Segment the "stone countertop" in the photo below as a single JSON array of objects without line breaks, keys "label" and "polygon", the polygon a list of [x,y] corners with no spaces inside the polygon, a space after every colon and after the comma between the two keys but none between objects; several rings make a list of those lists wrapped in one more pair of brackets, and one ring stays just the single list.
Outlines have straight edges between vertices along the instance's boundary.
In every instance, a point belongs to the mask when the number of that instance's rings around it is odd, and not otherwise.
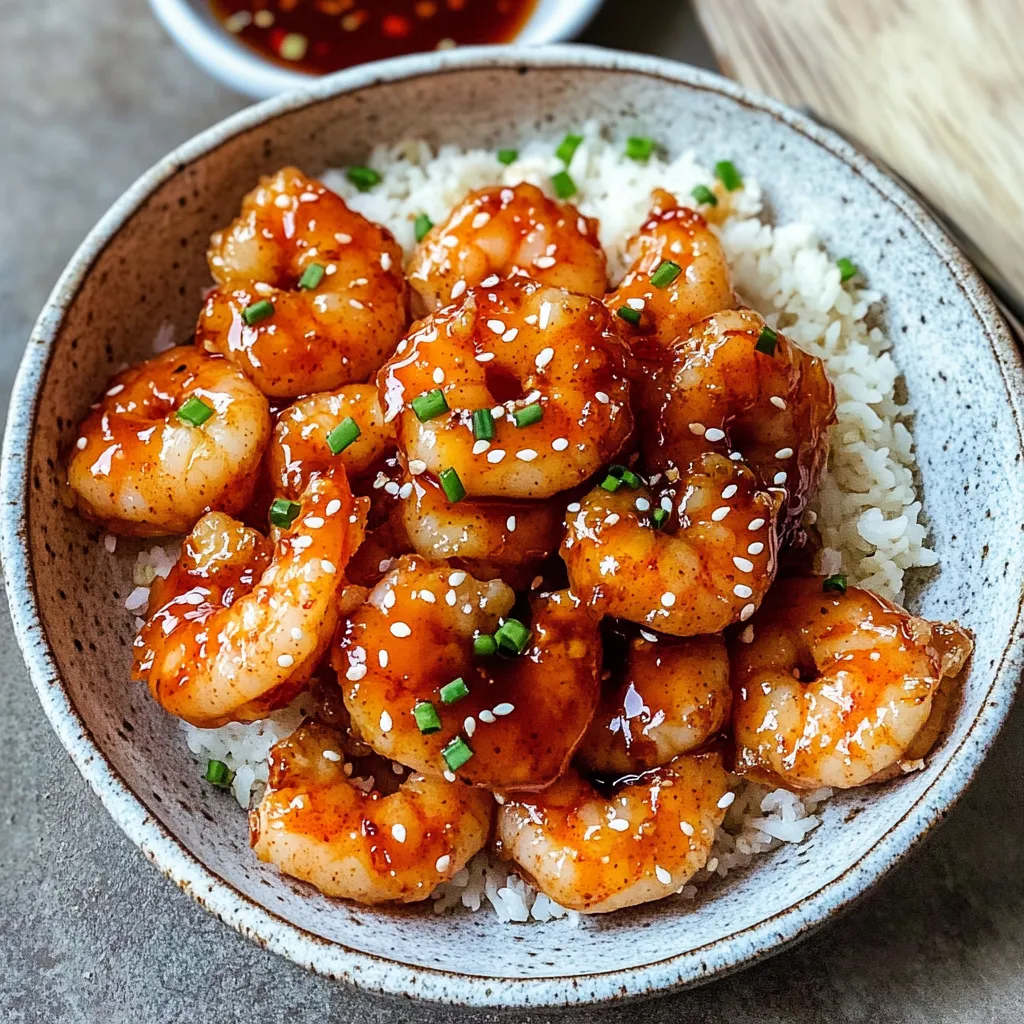
[{"label": "stone countertop", "polygon": [[[133,1022],[334,1021],[359,1024],[506,1020],[588,1022],[796,1022],[928,1024],[1024,1021],[1024,818],[1011,802],[1023,777],[1024,708],[1018,708],[964,800],[916,855],[845,917],[777,958],[693,992],[644,1004],[561,1014],[471,1013],[368,996],[313,975],[239,937],[159,875],[107,816],[52,734],[32,691],[3,604],[0,600],[0,791],[4,794],[0,832],[0,1019],[6,1022]],[[143,0],[4,0],[0,42],[0,411],[6,416],[7,394],[32,322],[68,256],[98,217],[135,177],[170,148],[243,105],[243,101],[208,79],[179,53],[153,21]],[[645,0],[643,7],[634,0],[610,0],[585,39],[710,65],[710,57],[688,6],[678,0]]]}]

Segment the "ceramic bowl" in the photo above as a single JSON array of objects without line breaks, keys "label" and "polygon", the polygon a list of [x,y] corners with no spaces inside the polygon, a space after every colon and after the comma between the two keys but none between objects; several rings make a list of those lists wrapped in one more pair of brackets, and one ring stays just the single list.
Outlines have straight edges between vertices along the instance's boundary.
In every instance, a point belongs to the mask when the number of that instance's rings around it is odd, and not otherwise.
[{"label": "ceramic bowl", "polygon": [[[260,99],[307,86],[315,79],[309,74],[271,60],[233,35],[220,23],[211,10],[209,0],[148,0],[153,12],[166,31],[187,56],[214,78],[240,93]],[[602,4],[602,0],[537,0],[536,6],[515,37],[515,44],[536,46],[571,39],[584,29]]]},{"label": "ceramic bowl", "polygon": [[[561,47],[547,50],[481,49],[426,55],[355,69],[241,113],[198,136],[151,169],[112,207],[72,259],[36,325],[15,388],[3,457],[3,553],[14,622],[39,695],[57,733],[116,821],[160,869],[219,917],[256,941],[313,969],[378,992],[475,1005],[553,1005],[618,1000],[694,985],[772,953],[826,922],[897,864],[964,791],[1008,711],[1021,667],[1021,581],[1024,577],[1021,360],[976,274],[915,202],[843,141],[793,112],[713,76],[665,61],[587,48]],[[132,621],[123,608],[138,544],[122,540],[111,557],[97,532],[63,506],[60,458],[91,398],[120,365],[148,356],[156,325],[167,320],[180,340],[189,337],[208,275],[203,253],[209,233],[229,220],[257,176],[293,162],[311,171],[362,161],[373,144],[409,137],[492,148],[542,133],[554,138],[593,117],[620,133],[651,134],[710,159],[732,153],[765,187],[777,218],[815,223],[832,251],[850,255],[887,299],[882,312],[912,405],[923,505],[942,568],[917,578],[909,603],[925,617],[961,620],[975,632],[977,646],[957,716],[924,770],[885,786],[849,792],[826,805],[823,822],[802,845],[785,847],[690,904],[663,902],[581,922],[502,926],[488,912],[439,918],[427,908],[372,908],[334,902],[256,862],[248,848],[245,817],[232,800],[203,782],[174,721],[129,676]]]}]

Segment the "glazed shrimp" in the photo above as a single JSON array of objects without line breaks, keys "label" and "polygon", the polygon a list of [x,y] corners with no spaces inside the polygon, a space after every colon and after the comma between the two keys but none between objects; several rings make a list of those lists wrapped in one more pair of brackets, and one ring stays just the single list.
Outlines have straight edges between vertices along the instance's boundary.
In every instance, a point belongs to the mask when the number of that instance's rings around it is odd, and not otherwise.
[{"label": "glazed shrimp", "polygon": [[[474,638],[493,634],[512,608],[515,594],[501,581],[480,582],[461,570],[429,564],[417,556],[406,556],[395,565],[343,627],[334,664],[354,726],[376,752],[428,775],[442,774],[488,788],[541,788],[560,776],[589,723],[599,697],[600,640],[596,624],[566,590],[533,598],[522,654],[510,657],[474,653]],[[417,723],[416,709],[428,701],[437,717],[426,730]],[[442,689],[461,679],[460,695],[448,704]]]},{"label": "glazed shrimp", "polygon": [[438,885],[450,879],[487,841],[494,804],[490,794],[464,785],[412,774],[395,792],[386,795],[376,788],[362,789],[345,773],[341,735],[322,723],[307,721],[297,731],[271,749],[268,786],[259,804],[250,814],[251,842],[257,856],[287,874],[309,882],[326,895],[352,899],[362,903],[411,902],[426,899]]},{"label": "glazed shrimp", "polygon": [[188,531],[206,511],[216,510],[237,514],[249,503],[256,485],[256,470],[270,437],[271,423],[267,400],[230,361],[181,345],[117,374],[81,425],[68,463],[68,482],[80,513],[113,533],[141,536],[175,535]]},{"label": "glazed shrimp", "polygon": [[789,524],[798,521],[817,485],[828,454],[828,429],[836,420],[834,391],[821,361],[797,348],[782,333],[768,331],[763,318],[749,309],[720,312],[695,325],[688,335],[670,345],[671,363],[654,374],[657,410],[645,435],[645,455],[651,468],[685,464],[706,450],[739,452],[765,485],[782,488],[786,494],[785,515]]},{"label": "glazed shrimp", "polygon": [[662,898],[681,890],[690,877],[707,863],[717,826],[724,820],[728,778],[718,753],[680,756],[667,765],[647,772],[607,797],[572,770],[543,792],[508,800],[497,810],[496,849],[521,867],[538,888],[559,905],[586,913],[602,913]]},{"label": "glazed shrimp", "polygon": [[735,696],[733,715],[737,772],[796,789],[849,788],[867,783],[903,762],[906,752],[927,722],[940,680],[957,674],[972,650],[972,642],[965,630],[920,619],[869,591],[851,588],[844,593],[824,589],[821,577],[781,579],[763,609],[730,645],[732,683]]},{"label": "glazed shrimp", "polygon": [[[303,490],[313,475],[341,464],[350,478],[359,477],[395,447],[394,425],[385,424],[375,385],[369,384],[350,384],[332,392],[314,394],[294,403],[281,412],[275,425],[267,459],[271,480],[280,493],[293,497]],[[337,453],[332,449],[331,437],[335,448],[348,439],[346,421],[351,419],[358,429],[358,436]]]},{"label": "glazed shrimp", "polygon": [[516,589],[528,584],[540,562],[557,550],[563,534],[563,514],[560,504],[552,500],[541,502],[516,502],[497,499],[463,500],[453,504],[429,473],[411,477],[398,493],[407,495],[397,502],[395,514],[403,533],[417,553],[433,561],[450,560],[479,578],[500,577]]},{"label": "glazed shrimp", "polygon": [[776,572],[778,539],[775,523],[780,497],[761,490],[749,468],[715,453],[702,456],[685,474],[669,473],[677,479],[658,497],[639,479],[635,488],[624,482],[614,493],[599,485],[569,508],[568,531],[561,550],[573,590],[596,614],[616,616],[678,637],[715,633],[752,615],[768,590]]},{"label": "glazed shrimp", "polygon": [[315,478],[301,497],[300,510],[291,527],[277,531],[273,546],[255,531],[222,514],[212,513],[201,519],[183,545],[182,555],[167,580],[157,584],[151,592],[149,617],[135,641],[135,677],[147,682],[153,695],[166,710],[199,727],[212,728],[230,721],[252,721],[292,698],[305,683],[332,639],[345,580],[343,570],[362,533],[361,519],[342,473]]},{"label": "glazed shrimp", "polygon": [[[724,638],[718,635],[691,637],[680,640],[645,632],[632,638],[615,637],[624,648],[610,682],[606,683],[598,709],[575,758],[590,770],[605,774],[622,775],[664,765],[678,755],[697,750],[728,722],[732,698],[729,677],[729,665]],[[608,664],[609,639],[606,634],[605,651]]]},{"label": "glazed shrimp", "polygon": [[513,187],[495,186],[470,193],[453,211],[445,223],[433,228],[418,247],[407,271],[418,313],[427,313],[458,299],[466,287],[475,287],[493,276],[496,281],[513,276],[523,276],[584,295],[600,297],[607,288],[606,258],[597,237],[597,220],[581,216],[574,205],[550,200],[534,185],[523,183]]},{"label": "glazed shrimp", "polygon": [[208,296],[197,325],[196,344],[235,360],[266,395],[288,397],[334,389],[346,383],[365,380],[391,354],[406,325],[406,294],[401,251],[390,232],[349,209],[340,197],[292,167],[265,178],[243,200],[241,214],[229,227],[212,235],[207,260],[218,287]]},{"label": "glazed shrimp", "polygon": [[[633,429],[625,362],[628,353],[600,302],[533,282],[511,281],[490,288],[469,290],[459,306],[448,307],[422,321],[379,374],[378,382],[386,420],[396,419],[398,441],[412,468],[438,475],[455,471],[469,496],[542,499],[584,481],[623,447]],[[491,439],[474,437],[474,411],[489,415]]]},{"label": "glazed shrimp", "polygon": [[[655,348],[668,345],[704,317],[735,305],[728,265],[720,242],[699,212],[679,204],[671,194],[661,189],[655,189],[652,196],[652,206],[648,219],[629,241],[627,251],[632,260],[630,268],[616,289],[605,297],[605,303],[613,314],[623,308],[632,312],[618,318],[618,329],[628,338],[639,355],[643,355],[654,343]],[[667,261],[680,268],[671,281],[663,285],[651,283],[652,274]]]}]

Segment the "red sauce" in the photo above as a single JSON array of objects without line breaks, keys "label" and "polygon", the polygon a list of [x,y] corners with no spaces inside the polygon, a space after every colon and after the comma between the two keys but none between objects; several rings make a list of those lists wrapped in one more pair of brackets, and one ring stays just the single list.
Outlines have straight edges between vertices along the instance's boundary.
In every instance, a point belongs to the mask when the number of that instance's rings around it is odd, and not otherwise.
[{"label": "red sauce", "polygon": [[210,0],[214,13],[225,27],[248,45],[282,65],[312,74],[328,73],[359,63],[408,53],[467,44],[507,42],[514,37],[528,19],[538,0]]}]

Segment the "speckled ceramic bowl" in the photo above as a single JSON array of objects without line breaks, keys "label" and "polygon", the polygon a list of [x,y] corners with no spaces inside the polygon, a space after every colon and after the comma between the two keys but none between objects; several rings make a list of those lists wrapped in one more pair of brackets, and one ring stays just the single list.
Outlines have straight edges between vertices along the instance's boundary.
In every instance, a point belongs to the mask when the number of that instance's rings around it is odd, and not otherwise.
[{"label": "speckled ceramic bowl", "polygon": [[[1021,582],[1024,578],[1020,359],[979,280],[917,204],[842,141],[796,114],[712,76],[664,61],[569,46],[528,52],[494,49],[436,54],[358,69],[249,110],[207,131],[163,160],[119,200],[74,256],[35,328],[15,388],[3,458],[3,555],[15,624],[42,703],[67,749],[119,824],[157,866],[220,918],[267,947],[319,971],[379,992],[476,1005],[568,1004],[623,999],[700,983],[779,949],[839,913],[906,854],[964,791],[1008,711],[1021,667]],[[488,913],[438,918],[427,909],[374,909],[330,901],[256,863],[248,849],[245,819],[233,801],[202,783],[174,722],[128,679],[131,620],[122,607],[137,546],[124,541],[110,558],[94,531],[62,506],[59,454],[94,395],[118,365],[147,356],[156,325],[169,318],[181,339],[189,337],[207,272],[203,253],[209,232],[229,220],[256,176],[293,161],[312,171],[362,160],[372,144],[408,136],[493,148],[539,133],[555,136],[589,118],[600,118],[619,132],[651,133],[711,157],[731,153],[765,185],[778,218],[816,223],[833,251],[850,254],[887,298],[884,313],[912,403],[923,499],[942,569],[919,581],[910,603],[926,617],[960,619],[975,631],[977,646],[958,716],[923,771],[883,787],[853,792],[828,803],[823,823],[804,844],[781,850],[687,907],[668,901],[586,921],[575,931],[564,923],[503,927]]]}]

